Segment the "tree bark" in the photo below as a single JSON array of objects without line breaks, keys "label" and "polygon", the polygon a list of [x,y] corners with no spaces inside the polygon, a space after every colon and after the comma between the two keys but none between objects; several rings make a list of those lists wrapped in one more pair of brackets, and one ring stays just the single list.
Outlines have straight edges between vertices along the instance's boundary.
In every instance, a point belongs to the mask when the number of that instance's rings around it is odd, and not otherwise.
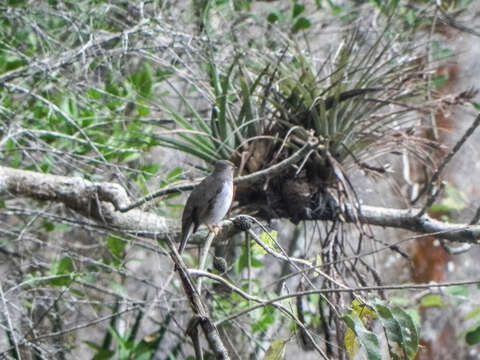
[{"label": "tree bark", "polygon": [[[99,223],[117,230],[163,241],[168,236],[178,241],[180,235],[179,222],[145,211],[134,209],[124,212],[116,210],[127,208],[132,202],[125,190],[118,184],[106,182],[93,182],[76,177],[66,177],[16,169],[0,166],[0,195],[7,195],[21,197],[27,197],[38,200],[60,202],[70,208]],[[431,218],[427,215],[418,216],[420,209],[397,209],[362,205],[357,208],[348,205],[338,209],[336,215],[329,212],[317,215],[313,214],[301,220],[337,220],[341,217],[345,222],[353,222],[358,221],[365,224],[409,230],[422,235],[431,235],[454,242],[477,243],[480,238],[480,226],[457,223],[446,223]],[[231,221],[224,221],[221,225],[221,230],[214,241],[219,241],[230,237],[235,233],[239,231]],[[206,231],[200,231],[191,239],[195,242],[204,239]]]}]

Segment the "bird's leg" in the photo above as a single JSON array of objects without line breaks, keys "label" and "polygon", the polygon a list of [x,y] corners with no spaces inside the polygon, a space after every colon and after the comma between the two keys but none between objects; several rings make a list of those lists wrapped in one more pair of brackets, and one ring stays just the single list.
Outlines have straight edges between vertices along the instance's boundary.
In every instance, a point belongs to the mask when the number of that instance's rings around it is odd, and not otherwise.
[{"label": "bird's leg", "polygon": [[209,231],[213,233],[215,237],[217,236],[220,230],[220,226],[219,226],[215,224],[209,224],[211,225],[207,225],[207,227],[209,230]]}]

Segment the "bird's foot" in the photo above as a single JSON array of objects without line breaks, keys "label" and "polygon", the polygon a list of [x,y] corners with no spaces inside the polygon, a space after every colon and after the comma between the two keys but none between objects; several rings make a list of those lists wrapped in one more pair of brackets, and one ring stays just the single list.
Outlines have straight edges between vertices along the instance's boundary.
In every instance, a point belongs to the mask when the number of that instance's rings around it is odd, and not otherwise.
[{"label": "bird's foot", "polygon": [[220,231],[220,226],[212,224],[213,225],[207,225],[207,227],[209,230],[209,231],[213,233],[215,237],[217,236]]}]

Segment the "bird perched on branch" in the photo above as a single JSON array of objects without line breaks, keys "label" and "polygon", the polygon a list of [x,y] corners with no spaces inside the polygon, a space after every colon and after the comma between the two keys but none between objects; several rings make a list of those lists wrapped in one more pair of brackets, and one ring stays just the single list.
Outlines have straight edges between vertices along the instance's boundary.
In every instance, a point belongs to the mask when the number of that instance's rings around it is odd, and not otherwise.
[{"label": "bird perched on branch", "polygon": [[211,232],[216,232],[214,228],[224,217],[230,208],[233,198],[233,174],[234,166],[231,162],[224,160],[220,160],[215,163],[214,171],[193,189],[186,203],[182,217],[182,234],[179,252],[181,255],[185,247],[190,236],[197,231],[200,224],[205,224]]}]

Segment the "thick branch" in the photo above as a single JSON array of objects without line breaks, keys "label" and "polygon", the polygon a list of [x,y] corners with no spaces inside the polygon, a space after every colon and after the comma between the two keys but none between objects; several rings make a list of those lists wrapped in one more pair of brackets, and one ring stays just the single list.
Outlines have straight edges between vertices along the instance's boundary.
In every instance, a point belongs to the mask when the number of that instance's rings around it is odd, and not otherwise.
[{"label": "thick branch", "polygon": [[[128,206],[131,202],[125,190],[119,184],[103,182],[92,182],[76,177],[69,177],[45,174],[0,166],[0,194],[8,194],[16,196],[24,196],[39,200],[59,202],[76,211],[106,226],[151,238],[162,240],[168,235],[178,238],[179,232],[177,221],[167,219],[150,212],[134,209],[124,213],[116,210]],[[399,228],[426,235],[433,235],[447,240],[468,243],[476,243],[480,236],[480,225],[474,225],[446,223],[432,219],[427,215],[417,217],[418,209],[395,209],[362,205],[356,212],[357,217],[362,223],[372,225]],[[338,215],[342,215],[347,222],[354,222],[356,217],[352,207],[347,206],[336,214],[320,214],[304,220],[338,220]],[[231,221],[224,221],[216,241],[228,238],[237,231]],[[192,241],[199,240],[205,237],[207,231],[199,231]]]},{"label": "thick branch", "polygon": [[[168,219],[150,212],[134,209],[125,213],[115,210],[126,206],[131,202],[125,190],[119,184],[103,182],[93,182],[77,177],[66,177],[16,169],[0,166],[0,196],[7,194],[20,197],[28,197],[37,200],[59,202],[104,226],[120,231],[159,240],[165,240],[167,235],[179,239],[180,235],[179,222],[172,219]],[[226,221],[214,241],[221,241],[231,237],[236,230],[232,222]],[[190,239],[190,243],[199,243],[203,241],[208,231],[202,228]]]},{"label": "thick branch", "polygon": [[480,226],[476,225],[460,224],[442,222],[431,218],[427,215],[417,216],[419,209],[396,209],[363,205],[359,208],[358,213],[354,213],[351,206],[347,206],[343,214],[348,222],[353,222],[356,215],[360,221],[365,224],[397,228],[408,230],[421,234],[436,236],[440,238],[458,242],[475,243],[480,239]]},{"label": "thick branch", "polygon": [[0,194],[9,194],[15,196],[29,197],[37,200],[59,202],[89,218],[107,226],[116,228],[120,230],[136,232],[142,235],[146,233],[168,233],[174,223],[169,224],[166,218],[150,213],[138,210],[133,210],[128,213],[122,213],[115,210],[116,208],[126,206],[130,200],[124,188],[117,184],[104,182],[93,182],[77,177],[67,177],[9,168],[0,166]]}]

